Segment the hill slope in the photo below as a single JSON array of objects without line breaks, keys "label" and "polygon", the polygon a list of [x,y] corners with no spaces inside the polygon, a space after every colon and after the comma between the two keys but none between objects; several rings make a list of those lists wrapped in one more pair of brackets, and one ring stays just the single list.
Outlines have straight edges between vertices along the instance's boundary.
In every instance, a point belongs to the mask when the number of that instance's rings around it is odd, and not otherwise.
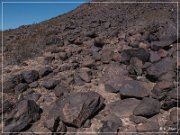
[{"label": "hill slope", "polygon": [[94,3],[87,3],[68,13],[37,24],[22,27],[12,30],[4,31],[4,41],[3,52],[4,56],[3,81],[3,107],[0,111],[3,116],[3,131],[10,132],[32,132],[32,134],[40,134],[37,132],[47,132],[50,134],[58,134],[52,132],[59,132],[59,134],[76,134],[91,132],[91,134],[105,134],[102,132],[110,132],[107,134],[125,134],[121,132],[167,132],[167,134],[179,131],[177,124],[180,121],[176,119],[179,108],[178,103],[180,98],[177,94],[178,75],[179,67],[177,41],[177,28],[177,5],[173,3],[121,3],[97,3],[102,1],[95,0]]}]

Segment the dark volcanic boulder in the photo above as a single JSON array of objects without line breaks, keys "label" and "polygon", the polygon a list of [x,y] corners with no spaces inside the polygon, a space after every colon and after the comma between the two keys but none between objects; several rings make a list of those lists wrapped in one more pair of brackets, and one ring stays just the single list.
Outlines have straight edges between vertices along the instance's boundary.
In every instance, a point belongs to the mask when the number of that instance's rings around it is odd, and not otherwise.
[{"label": "dark volcanic boulder", "polygon": [[81,127],[86,120],[94,116],[103,106],[104,99],[97,93],[95,92],[78,92],[80,93],[75,93],[68,96],[63,100],[62,99],[58,99],[52,110],[51,109],[49,117],[52,118],[56,119],[60,118],[66,125],[69,125],[77,127]]},{"label": "dark volcanic boulder", "polygon": [[157,79],[162,75],[170,71],[174,71],[176,66],[176,63],[172,58],[168,57],[166,58],[165,58],[160,61],[153,64],[149,67],[147,69],[147,77],[153,79],[151,78],[156,79]]},{"label": "dark volcanic boulder", "polygon": [[118,63],[113,63],[111,64],[110,64],[106,67],[102,76],[102,79],[101,79],[103,83],[108,85],[115,89],[115,90],[119,90],[119,89],[122,85],[122,81],[125,80],[130,80],[132,79],[126,76],[128,74],[124,67]]},{"label": "dark volcanic boulder", "polygon": [[21,101],[17,104],[17,105],[15,109],[14,108],[10,114],[9,113],[7,120],[6,118],[4,130],[6,132],[19,132],[26,128],[28,128],[31,124],[33,122],[37,121],[40,117],[40,109],[39,107],[34,101],[30,100],[23,100]]},{"label": "dark volcanic boulder", "polygon": [[136,57],[141,60],[141,61],[146,62],[149,60],[150,55],[149,51],[142,48],[137,48],[139,49],[130,49],[122,51],[121,56],[121,62],[129,62],[131,58]]},{"label": "dark volcanic boulder", "polygon": [[31,83],[38,80],[39,79],[39,75],[38,71],[34,70],[29,70],[31,71],[26,71],[22,72],[22,77],[24,82]]},{"label": "dark volcanic boulder", "polygon": [[160,111],[160,102],[158,100],[151,98],[146,98],[146,96],[134,110],[133,114],[139,116],[147,117],[151,117],[159,113]]},{"label": "dark volcanic boulder", "polygon": [[134,110],[138,105],[140,102],[141,101],[134,98],[127,98],[129,99],[119,100],[117,101],[112,103],[110,106],[110,109],[112,113],[121,118],[122,117],[128,117],[132,115]]},{"label": "dark volcanic boulder", "polygon": [[143,82],[142,82],[134,80],[125,80],[127,81],[123,81],[122,85],[119,90],[120,92],[121,97],[126,98],[130,97],[133,98],[142,98],[147,96],[150,95],[150,89],[146,88],[145,86],[146,86],[145,84],[147,83]]}]

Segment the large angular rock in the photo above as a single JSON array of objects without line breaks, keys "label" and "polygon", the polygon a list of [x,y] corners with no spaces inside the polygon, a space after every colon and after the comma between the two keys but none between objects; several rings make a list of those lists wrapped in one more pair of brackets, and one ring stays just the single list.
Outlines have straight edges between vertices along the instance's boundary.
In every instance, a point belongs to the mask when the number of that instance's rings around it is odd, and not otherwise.
[{"label": "large angular rock", "polygon": [[34,70],[29,70],[31,71],[26,71],[22,72],[22,77],[24,82],[29,83],[31,83],[38,80],[39,79],[39,75],[38,71]]},{"label": "large angular rock", "polygon": [[122,81],[125,80],[130,80],[132,79],[126,76],[128,73],[125,68],[121,65],[117,63],[113,63],[109,65],[108,65],[104,71],[104,72],[101,79],[103,83],[108,85],[115,89],[115,90],[119,90],[119,89],[122,85]]},{"label": "large angular rock", "polygon": [[147,88],[147,87],[145,82],[142,82],[134,80],[125,80],[127,81],[123,81],[122,85],[119,90],[120,94],[122,98],[142,98],[147,96],[150,95],[151,89]]},{"label": "large angular rock", "polygon": [[160,111],[160,102],[158,100],[151,98],[147,98],[145,97],[135,109],[134,108],[133,114],[137,116],[141,116],[146,117],[148,118],[153,116],[159,113]]},{"label": "large angular rock", "polygon": [[55,119],[59,118],[67,125],[69,125],[77,127],[81,127],[86,120],[92,117],[102,108],[104,104],[104,100],[98,93],[94,92],[80,92],[78,93],[74,93],[64,98],[66,99],[62,100],[62,99],[57,100],[57,101],[53,108],[50,112],[50,118],[55,118]]},{"label": "large angular rock", "polygon": [[141,101],[134,98],[129,98],[127,99],[121,100],[114,102],[110,105],[110,111],[117,116],[121,118],[122,117],[128,117],[132,115],[134,110],[138,105],[140,102]]},{"label": "large angular rock", "polygon": [[30,100],[23,100],[19,102],[14,110],[12,110],[12,111],[8,116],[8,117],[5,122],[4,132],[19,132],[26,128],[28,128],[31,124],[33,122],[37,121],[40,117],[40,109],[39,107],[34,101]]},{"label": "large angular rock", "polygon": [[176,63],[172,58],[168,57],[166,58],[165,58],[160,61],[153,64],[149,67],[147,69],[147,76],[148,78],[157,80],[160,76],[168,72],[173,71],[175,70],[176,64]]}]

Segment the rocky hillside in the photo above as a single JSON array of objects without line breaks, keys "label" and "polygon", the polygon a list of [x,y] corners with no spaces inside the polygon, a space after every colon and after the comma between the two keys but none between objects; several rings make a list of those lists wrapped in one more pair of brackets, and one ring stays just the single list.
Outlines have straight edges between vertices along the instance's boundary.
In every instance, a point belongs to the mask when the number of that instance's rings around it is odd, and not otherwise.
[{"label": "rocky hillside", "polygon": [[[180,122],[178,118],[177,120],[179,107],[178,103],[180,99],[177,88],[179,79],[178,72],[180,67],[179,62],[178,36],[179,28],[177,28],[177,4],[171,3],[137,3],[131,4],[125,3],[121,4],[113,3],[87,3],[68,13],[37,24],[25,26],[12,30],[4,31],[3,43],[3,90],[0,98],[4,100],[0,112],[3,117],[1,128],[4,132],[23,132],[21,133],[15,133],[19,135],[29,132],[34,135],[41,134],[38,132],[43,132],[49,134],[76,134],[74,135],[89,133],[95,135],[103,135],[107,132],[108,135],[122,135],[147,134],[147,132],[167,132],[164,134],[172,134],[180,130],[177,126]],[[92,2],[100,2],[101,0],[95,0]]]}]

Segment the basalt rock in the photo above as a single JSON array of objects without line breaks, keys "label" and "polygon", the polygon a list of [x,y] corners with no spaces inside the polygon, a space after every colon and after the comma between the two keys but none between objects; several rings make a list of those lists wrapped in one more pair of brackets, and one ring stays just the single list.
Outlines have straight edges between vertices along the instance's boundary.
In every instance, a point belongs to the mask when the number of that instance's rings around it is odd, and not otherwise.
[{"label": "basalt rock", "polygon": [[134,115],[139,116],[148,117],[146,118],[151,117],[159,113],[160,111],[160,102],[158,100],[151,98],[144,98],[140,103],[135,109],[133,112]]},{"label": "basalt rock", "polygon": [[81,127],[86,120],[93,117],[93,116],[97,114],[98,110],[99,112],[101,108],[102,109],[104,102],[103,104],[103,99],[100,95],[95,92],[80,92],[78,93],[74,93],[68,96],[63,100],[59,99],[54,106],[54,107],[50,112],[49,114],[52,115],[49,117],[53,117],[58,118],[63,121],[66,125],[69,125],[77,127]]},{"label": "basalt rock", "polygon": [[166,58],[165,58],[160,61],[153,64],[149,67],[147,69],[147,77],[151,80],[157,80],[164,74],[168,72],[173,71],[175,70],[176,64],[174,60],[172,58],[168,57]]},{"label": "basalt rock", "polygon": [[26,71],[22,72],[22,77],[24,82],[29,83],[31,83],[38,80],[39,79],[39,75],[38,71],[34,70],[28,70],[30,71]]},{"label": "basalt rock", "polygon": [[40,117],[40,111],[41,111],[39,107],[34,101],[30,100],[24,100],[20,101],[17,105],[16,108],[12,110],[12,111],[8,116],[8,117],[5,122],[5,125],[4,132],[19,132],[25,129],[26,128],[28,128],[33,122],[37,121]]}]

